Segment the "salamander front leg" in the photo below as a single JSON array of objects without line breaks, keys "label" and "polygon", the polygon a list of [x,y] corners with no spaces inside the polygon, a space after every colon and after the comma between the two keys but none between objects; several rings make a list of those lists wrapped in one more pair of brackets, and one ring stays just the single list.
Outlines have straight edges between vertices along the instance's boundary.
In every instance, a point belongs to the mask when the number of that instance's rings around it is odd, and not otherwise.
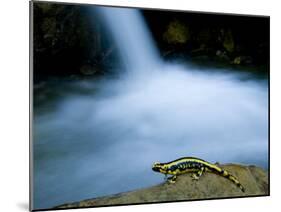
[{"label": "salamander front leg", "polygon": [[167,181],[170,183],[175,183],[177,178],[177,175],[173,175],[172,177],[167,178]]}]

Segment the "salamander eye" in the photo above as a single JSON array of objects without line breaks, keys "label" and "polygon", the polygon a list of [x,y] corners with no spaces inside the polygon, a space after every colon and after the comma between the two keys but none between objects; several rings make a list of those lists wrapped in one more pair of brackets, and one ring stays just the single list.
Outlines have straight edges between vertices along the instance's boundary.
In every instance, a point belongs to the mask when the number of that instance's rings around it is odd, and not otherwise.
[{"label": "salamander eye", "polygon": [[168,166],[165,165],[161,167],[161,169],[167,171],[168,170]]}]

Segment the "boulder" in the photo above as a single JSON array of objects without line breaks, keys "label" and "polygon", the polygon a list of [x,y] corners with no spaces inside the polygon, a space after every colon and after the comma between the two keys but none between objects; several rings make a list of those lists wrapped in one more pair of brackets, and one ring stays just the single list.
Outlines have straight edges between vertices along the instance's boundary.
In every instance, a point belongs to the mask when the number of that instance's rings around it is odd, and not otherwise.
[{"label": "boulder", "polygon": [[207,172],[203,174],[198,181],[192,180],[189,174],[180,175],[175,183],[171,184],[167,182],[147,188],[117,194],[108,196],[85,200],[73,203],[64,204],[55,208],[70,208],[89,207],[113,205],[120,205],[144,203],[163,202],[181,201],[204,199],[251,196],[264,196],[269,195],[268,177],[268,173],[261,168],[254,166],[247,166],[235,164],[218,165],[233,175],[238,178],[241,183],[245,188],[245,192],[243,192],[233,183],[229,180],[216,174]]}]

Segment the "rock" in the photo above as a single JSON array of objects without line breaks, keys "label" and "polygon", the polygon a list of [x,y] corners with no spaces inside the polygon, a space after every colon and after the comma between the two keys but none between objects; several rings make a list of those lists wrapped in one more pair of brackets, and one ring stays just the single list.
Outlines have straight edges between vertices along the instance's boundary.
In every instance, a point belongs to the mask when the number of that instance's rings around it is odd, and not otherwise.
[{"label": "rock", "polygon": [[196,37],[199,43],[203,43],[204,44],[209,43],[212,39],[212,33],[210,29],[211,28],[204,28],[202,29],[201,29]]},{"label": "rock", "polygon": [[226,51],[217,50],[216,53],[216,55],[219,59],[224,60],[229,60],[229,58]]},{"label": "rock", "polygon": [[228,171],[233,175],[237,177],[246,190],[244,193],[229,180],[213,173],[204,173],[198,181],[193,181],[189,174],[186,174],[179,176],[175,184],[164,183],[147,188],[98,198],[91,199],[73,203],[66,204],[56,207],[56,209],[63,208],[70,208],[87,207],[111,205],[133,204],[140,203],[165,202],[187,200],[206,199],[230,197],[253,196],[261,196],[269,194],[268,179],[268,173],[261,168],[254,166],[246,166],[235,164],[228,164],[219,166]]},{"label": "rock", "polygon": [[97,68],[93,66],[89,65],[84,65],[80,68],[80,72],[84,75],[93,75],[97,72]]},{"label": "rock", "polygon": [[[114,58],[113,50],[111,50],[113,44],[107,41],[108,39],[104,29],[101,26],[98,16],[94,11],[90,13],[85,11],[87,11],[89,6],[81,5],[75,5],[57,4],[45,2],[34,2],[34,44],[34,65],[35,81],[43,81],[52,76],[69,76],[74,74],[78,76],[82,74],[87,76],[103,74],[103,70],[99,68],[83,67],[85,65],[94,65],[96,60],[99,66],[106,66],[108,62],[103,59],[108,57],[110,61]],[[85,64],[85,60],[90,62]]]},{"label": "rock", "polygon": [[251,64],[253,60],[252,59],[250,56],[238,56],[236,57],[235,57],[232,63],[236,65],[245,64]]}]

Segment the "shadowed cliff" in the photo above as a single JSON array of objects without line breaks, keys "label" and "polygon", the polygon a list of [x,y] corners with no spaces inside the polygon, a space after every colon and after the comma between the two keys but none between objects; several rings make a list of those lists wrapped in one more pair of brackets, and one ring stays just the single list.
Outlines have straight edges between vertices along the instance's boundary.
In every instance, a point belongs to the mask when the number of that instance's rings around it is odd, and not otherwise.
[{"label": "shadowed cliff", "polygon": [[186,174],[179,176],[175,184],[170,184],[166,182],[158,185],[143,189],[97,198],[85,200],[78,202],[66,204],[56,207],[57,208],[65,208],[88,207],[111,205],[117,205],[130,204],[145,203],[160,202],[175,201],[218,198],[249,196],[256,196],[269,195],[268,186],[268,173],[261,168],[254,166],[246,166],[235,164],[218,165],[228,171],[233,175],[237,177],[246,190],[244,193],[230,181],[228,179],[212,173],[204,173],[198,181],[193,181],[189,174]]}]

